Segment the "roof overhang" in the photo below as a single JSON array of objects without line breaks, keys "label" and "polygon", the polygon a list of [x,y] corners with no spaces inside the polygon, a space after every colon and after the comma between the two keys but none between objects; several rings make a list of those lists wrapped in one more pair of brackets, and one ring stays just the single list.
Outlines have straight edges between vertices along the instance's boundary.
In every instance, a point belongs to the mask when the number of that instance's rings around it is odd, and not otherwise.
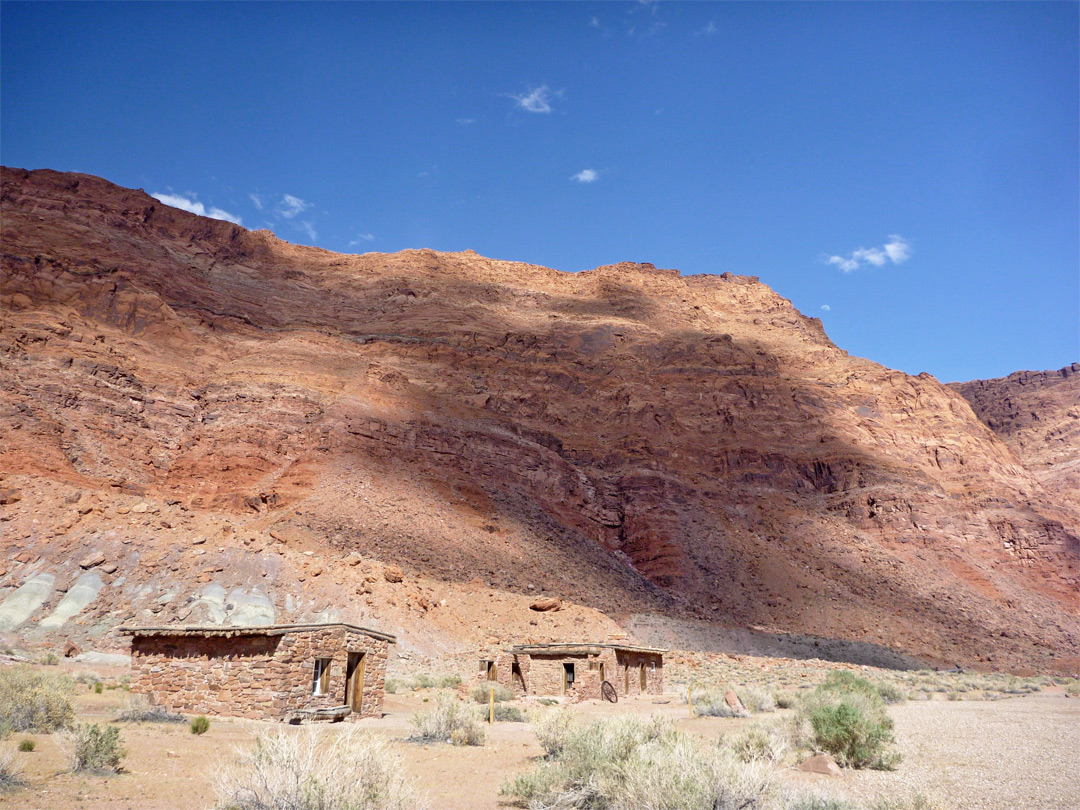
[{"label": "roof overhang", "polygon": [[226,638],[252,636],[261,637],[281,636],[295,632],[309,632],[327,629],[340,628],[392,643],[396,643],[396,636],[372,629],[345,623],[319,623],[311,624],[232,626],[216,625],[206,626],[186,625],[158,626],[138,626],[117,628],[120,634],[136,637],[209,637]]}]

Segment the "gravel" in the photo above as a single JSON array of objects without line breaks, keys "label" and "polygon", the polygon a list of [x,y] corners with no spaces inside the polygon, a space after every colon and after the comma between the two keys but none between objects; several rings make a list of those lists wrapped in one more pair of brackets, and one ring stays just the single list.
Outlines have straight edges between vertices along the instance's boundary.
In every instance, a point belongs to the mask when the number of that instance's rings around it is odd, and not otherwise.
[{"label": "gravel", "polygon": [[886,796],[905,797],[921,792],[944,808],[959,810],[1078,810],[1080,806],[1080,700],[1059,694],[1040,694],[995,701],[946,701],[912,702],[890,708],[899,747],[905,759],[894,772],[846,772],[842,784],[834,783],[835,792],[863,801]]}]

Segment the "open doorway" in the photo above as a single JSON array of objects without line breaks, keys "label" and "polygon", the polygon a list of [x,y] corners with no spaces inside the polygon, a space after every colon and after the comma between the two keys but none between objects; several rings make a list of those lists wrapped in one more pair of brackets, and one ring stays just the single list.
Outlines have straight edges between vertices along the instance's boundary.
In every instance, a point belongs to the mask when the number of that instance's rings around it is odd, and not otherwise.
[{"label": "open doorway", "polygon": [[573,687],[575,679],[575,665],[572,663],[563,663],[563,693],[567,694]]}]

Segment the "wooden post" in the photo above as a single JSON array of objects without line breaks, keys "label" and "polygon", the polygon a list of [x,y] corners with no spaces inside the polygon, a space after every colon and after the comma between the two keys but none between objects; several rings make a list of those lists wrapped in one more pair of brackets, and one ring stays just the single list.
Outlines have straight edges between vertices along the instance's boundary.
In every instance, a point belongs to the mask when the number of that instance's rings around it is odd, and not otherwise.
[{"label": "wooden post", "polygon": [[694,713],[693,709],[692,692],[692,684],[688,682],[688,701],[690,716],[693,717]]},{"label": "wooden post", "polygon": [[489,724],[494,724],[494,681],[490,687],[489,714]]}]

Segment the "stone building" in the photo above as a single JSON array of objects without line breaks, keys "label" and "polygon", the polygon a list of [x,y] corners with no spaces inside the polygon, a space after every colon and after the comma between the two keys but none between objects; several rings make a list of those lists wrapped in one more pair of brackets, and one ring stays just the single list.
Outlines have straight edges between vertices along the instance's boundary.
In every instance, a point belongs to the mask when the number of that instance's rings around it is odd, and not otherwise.
[{"label": "stone building", "polygon": [[397,640],[392,635],[343,623],[236,627],[123,627],[119,632],[131,636],[132,668],[131,692],[148,696],[150,702],[175,712],[293,721],[305,719],[379,716],[382,711],[388,648]]},{"label": "stone building", "polygon": [[602,683],[608,681],[618,698],[642,694],[659,695],[663,692],[663,649],[608,643],[557,643],[551,644],[517,645],[494,656],[480,661],[480,677],[500,683],[519,695],[565,696],[573,701],[601,698]]}]

